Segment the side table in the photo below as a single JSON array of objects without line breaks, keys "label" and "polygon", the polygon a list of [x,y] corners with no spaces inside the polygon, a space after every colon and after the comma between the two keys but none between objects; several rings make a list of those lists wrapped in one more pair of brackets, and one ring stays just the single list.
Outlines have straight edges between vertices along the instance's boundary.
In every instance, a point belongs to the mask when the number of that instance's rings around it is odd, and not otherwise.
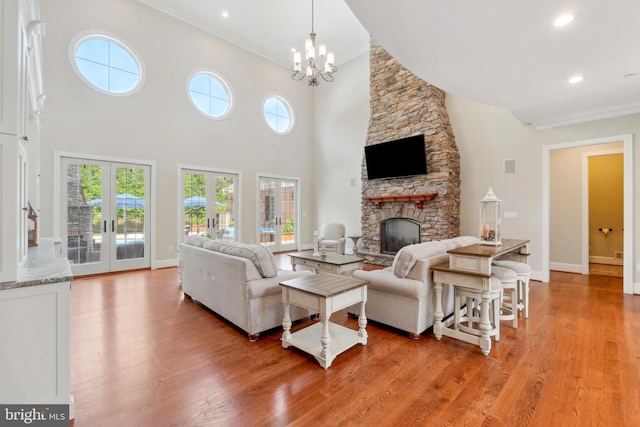
[{"label": "side table", "polygon": [[[337,355],[357,344],[366,345],[367,341],[365,306],[367,298],[367,289],[368,281],[349,278],[344,276],[329,274],[315,275],[296,278],[281,282],[283,293],[284,313],[282,343],[283,348],[293,346],[314,356],[321,366],[327,370]],[[298,306],[319,312],[320,321],[312,325],[291,334],[290,303]],[[331,314],[357,303],[361,304],[358,322],[359,330],[354,330],[329,322],[329,318]]]},{"label": "side table", "polygon": [[362,238],[362,236],[358,235],[355,235],[351,236],[346,236],[349,238],[353,241],[353,253],[356,254],[357,252],[357,245],[360,238]]}]

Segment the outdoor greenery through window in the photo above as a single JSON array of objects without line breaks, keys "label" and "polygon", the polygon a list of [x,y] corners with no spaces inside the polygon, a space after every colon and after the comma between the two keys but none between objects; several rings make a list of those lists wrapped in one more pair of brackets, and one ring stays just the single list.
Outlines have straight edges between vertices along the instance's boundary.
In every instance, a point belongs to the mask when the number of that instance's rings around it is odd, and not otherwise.
[{"label": "outdoor greenery through window", "polygon": [[[116,232],[120,234],[122,240],[130,240],[135,239],[137,234],[142,233],[144,228],[145,186],[145,170],[134,168],[121,168],[116,168],[116,196],[114,209],[122,213],[116,216]],[[101,227],[103,203],[103,183],[101,178],[102,166],[82,165],[80,169],[80,180],[83,190],[88,205],[93,207],[93,229],[99,233]]]},{"label": "outdoor greenery through window", "polygon": [[232,104],[230,89],[224,81],[218,76],[209,72],[200,72],[192,77],[189,83],[189,92],[190,98],[194,106],[202,113],[209,117],[218,119],[225,118],[230,112]]},{"label": "outdoor greenery through window", "polygon": [[231,241],[235,240],[236,231],[234,197],[236,188],[237,176],[232,174],[219,174],[212,172],[203,172],[199,173],[194,172],[183,174],[184,190],[184,219],[185,235],[204,235]]},{"label": "outdoor greenery through window", "polygon": [[115,95],[130,94],[140,86],[142,81],[141,66],[139,61],[132,52],[122,43],[110,37],[99,35],[93,35],[80,40],[75,46],[73,54],[74,58],[73,64],[76,70],[89,85],[104,93]]},{"label": "outdoor greenery through window", "polygon": [[279,134],[284,134],[290,131],[293,125],[293,116],[291,108],[283,98],[276,96],[271,96],[265,101],[264,108],[264,116],[267,123],[272,130]]}]

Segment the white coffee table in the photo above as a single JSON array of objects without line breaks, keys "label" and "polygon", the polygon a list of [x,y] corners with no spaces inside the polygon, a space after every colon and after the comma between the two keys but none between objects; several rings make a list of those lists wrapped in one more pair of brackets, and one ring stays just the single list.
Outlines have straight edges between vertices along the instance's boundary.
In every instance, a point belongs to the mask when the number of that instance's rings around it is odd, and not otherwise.
[{"label": "white coffee table", "polygon": [[[357,344],[366,345],[367,341],[365,306],[367,298],[367,287],[368,281],[349,278],[344,276],[329,274],[320,274],[300,277],[282,282],[284,310],[282,346],[286,348],[293,346],[314,356],[325,370],[330,366],[337,355]],[[290,331],[292,323],[289,310],[290,303],[319,313],[319,322],[295,332]],[[359,330],[354,330],[329,322],[330,315],[335,312],[357,303],[361,304],[358,322]]]},{"label": "white coffee table", "polygon": [[296,265],[305,265],[313,268],[316,273],[320,270],[328,271],[337,274],[347,271],[355,270],[363,268],[364,258],[351,255],[342,255],[330,253],[323,256],[321,255],[315,255],[311,252],[299,252],[295,253],[289,254],[291,261],[293,270],[296,271]]}]

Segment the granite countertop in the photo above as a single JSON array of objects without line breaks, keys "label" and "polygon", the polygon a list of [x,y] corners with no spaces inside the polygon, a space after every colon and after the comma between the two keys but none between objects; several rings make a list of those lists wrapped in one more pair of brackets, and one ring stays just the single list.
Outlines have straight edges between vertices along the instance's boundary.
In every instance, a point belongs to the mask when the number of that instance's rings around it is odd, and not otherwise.
[{"label": "granite countertop", "polygon": [[62,257],[60,254],[56,255],[56,249],[61,251],[60,238],[40,238],[38,242],[38,246],[28,248],[28,255],[27,264],[19,274],[17,281],[11,282],[0,283],[0,290],[10,289],[71,281],[73,277],[69,263],[66,257]]}]

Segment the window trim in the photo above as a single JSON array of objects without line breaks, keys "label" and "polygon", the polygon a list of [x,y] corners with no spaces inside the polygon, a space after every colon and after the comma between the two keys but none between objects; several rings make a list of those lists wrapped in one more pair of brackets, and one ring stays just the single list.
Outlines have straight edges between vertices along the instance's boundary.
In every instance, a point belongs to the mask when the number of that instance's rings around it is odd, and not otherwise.
[{"label": "window trim", "polygon": [[[265,123],[269,129],[277,135],[284,136],[290,134],[293,130],[295,126],[295,116],[293,108],[289,102],[282,96],[277,94],[268,94],[264,99],[261,110],[261,114]],[[284,104],[289,114],[290,123],[286,131],[280,132],[273,128],[269,123],[266,116],[265,111],[265,106],[267,102],[270,98],[275,98]]]},{"label": "window trim", "polygon": [[[207,68],[200,68],[195,70],[188,76],[185,89],[187,97],[190,103],[197,112],[204,117],[211,120],[223,120],[229,117],[232,113],[235,107],[235,98],[233,90],[225,78],[224,78],[217,72]],[[207,74],[212,76],[217,79],[226,90],[229,98],[230,105],[227,111],[221,116],[213,116],[204,112],[197,106],[190,93],[190,86],[192,79],[201,74]]]},{"label": "window trim", "polygon": [[[100,93],[111,96],[118,97],[125,97],[133,95],[142,89],[146,80],[146,68],[140,56],[130,44],[120,36],[105,31],[95,30],[81,32],[74,37],[69,45],[68,54],[69,60],[72,68],[78,77],[88,86]],[[78,46],[85,41],[95,38],[98,39],[108,40],[116,44],[131,56],[139,68],[139,80],[136,86],[126,92],[111,92],[103,89],[96,85],[85,77],[79,69],[75,59],[75,53]]]}]

